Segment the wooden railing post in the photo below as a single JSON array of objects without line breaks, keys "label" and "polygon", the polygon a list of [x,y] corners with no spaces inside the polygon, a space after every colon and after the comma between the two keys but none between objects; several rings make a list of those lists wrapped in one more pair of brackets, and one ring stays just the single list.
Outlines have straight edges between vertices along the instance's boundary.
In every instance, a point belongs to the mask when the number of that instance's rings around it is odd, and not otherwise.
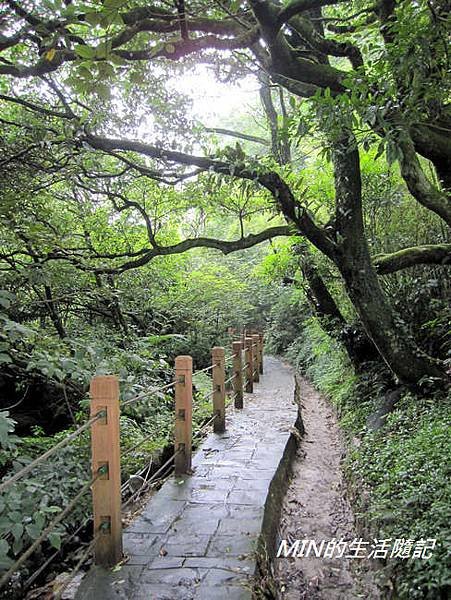
[{"label": "wooden railing post", "polygon": [[260,339],[259,334],[253,334],[252,337],[253,343],[254,349],[253,347],[254,353],[254,361],[253,370],[254,382],[259,382],[259,378],[260,368],[259,364],[260,352],[259,348],[260,346]]},{"label": "wooden railing post", "polygon": [[245,391],[248,393],[253,393],[253,361],[254,363],[253,354],[253,349],[252,347],[253,341],[251,337],[245,337],[245,352],[246,374],[246,382]]},{"label": "wooden railing post", "polygon": [[212,372],[213,394],[213,410],[216,417],[213,423],[213,429],[215,433],[221,433],[225,431],[225,352],[223,347],[214,347],[212,350],[212,363],[213,367]]},{"label": "wooden railing post", "polygon": [[192,356],[181,355],[176,357],[175,362],[175,419],[174,446],[176,454],[174,461],[175,473],[177,475],[189,473],[191,469],[192,445]]},{"label": "wooden railing post", "polygon": [[242,359],[242,353],[243,345],[241,341],[237,341],[232,343],[232,352],[234,356],[232,365],[233,371],[234,376],[232,382],[233,386],[234,398],[234,404],[235,408],[239,409],[243,409],[243,382]]},{"label": "wooden railing post", "polygon": [[121,486],[120,466],[119,391],[119,385],[117,376],[95,376],[90,383],[91,411],[92,417],[103,411],[104,415],[92,424],[91,435],[92,463],[93,477],[101,471],[102,475],[92,484],[94,535],[94,555],[96,564],[107,567],[117,564],[122,558]]},{"label": "wooden railing post", "polygon": [[259,367],[260,374],[263,374],[264,370],[263,365],[264,342],[264,338],[263,333],[259,333],[259,345],[260,359],[259,363],[260,369]]}]

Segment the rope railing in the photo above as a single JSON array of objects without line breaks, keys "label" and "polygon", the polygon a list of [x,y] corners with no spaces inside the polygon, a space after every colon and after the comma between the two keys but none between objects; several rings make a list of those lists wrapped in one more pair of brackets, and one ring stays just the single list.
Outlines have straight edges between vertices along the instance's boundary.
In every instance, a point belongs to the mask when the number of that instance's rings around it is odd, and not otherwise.
[{"label": "rope railing", "polygon": [[89,556],[95,549],[95,545],[101,535],[99,531],[88,545],[71,571],[68,576],[67,576],[54,596],[54,600],[61,600],[64,592],[70,584],[73,579]]},{"label": "rope railing", "polygon": [[[181,455],[182,450],[178,450],[172,454],[170,458],[166,460],[164,464],[160,466],[158,470],[147,480],[145,482],[143,486],[144,487],[148,488],[151,483],[155,481],[160,473],[164,472],[167,468],[175,459],[180,453]],[[126,502],[122,504],[122,509],[126,508],[132,501],[139,492],[139,496],[144,490],[141,488],[127,499]]]},{"label": "rope railing", "polygon": [[215,414],[193,435],[193,440],[202,435],[215,420],[217,416],[216,414]]},{"label": "rope railing", "polygon": [[215,368],[216,364],[212,364],[212,365],[206,367],[202,369],[195,371],[192,375],[194,376],[202,373],[207,372]]},{"label": "rope railing", "polygon": [[235,375],[234,373],[233,375],[229,377],[229,378],[224,381],[224,385],[225,384],[229,383],[234,380],[236,376]]},{"label": "rope railing", "polygon": [[172,381],[166,385],[156,388],[154,388],[146,392],[144,392],[122,403],[122,408],[136,402],[140,401],[147,397],[159,392],[165,391],[176,385],[177,381]]},{"label": "rope railing", "polygon": [[237,357],[238,354],[236,353],[234,354],[233,354],[229,356],[225,359],[225,362],[226,364],[232,361],[233,361],[233,359]]},{"label": "rope railing", "polygon": [[23,590],[27,590],[41,574],[55,559],[61,552],[63,547],[65,546],[79,534],[88,524],[92,520],[90,516],[89,518],[82,522],[73,533],[62,541],[61,547],[56,550],[44,563],[40,565],[38,569],[31,574],[25,582],[23,586]]},{"label": "rope railing", "polygon": [[213,390],[207,394],[203,396],[204,400],[206,400],[212,398],[215,392],[215,390]]},{"label": "rope railing", "polygon": [[[153,486],[165,480],[172,468],[176,475],[191,473],[191,458],[193,442],[197,440],[213,426],[214,433],[223,433],[226,428],[226,396],[231,397],[235,409],[243,409],[243,391],[252,392],[254,383],[262,372],[263,340],[261,335],[254,334],[232,344],[232,352],[226,359],[224,348],[213,347],[211,364],[193,373],[191,356],[176,357],[174,379],[170,383],[150,389],[120,403],[119,384],[116,376],[98,376],[92,379],[90,391],[92,417],[50,449],[33,460],[0,484],[0,493],[29,473],[38,465],[54,455],[87,430],[91,429],[91,444],[93,477],[84,484],[72,500],[52,519],[41,533],[7,570],[0,579],[0,589],[20,569],[36,550],[63,521],[77,505],[88,491],[92,491],[93,538],[76,564],[70,575],[58,590],[56,597],[60,598],[72,577],[80,568],[89,555],[94,549],[95,563],[107,567],[112,566],[122,559],[122,512]],[[120,465],[121,459],[133,454],[155,436],[151,432],[120,454],[120,409],[174,387],[175,413],[174,438],[174,453],[152,473],[153,460],[148,461],[125,482],[121,483]],[[193,375],[211,372],[212,390],[203,396],[204,401],[212,400],[212,414],[202,426],[192,433]],[[60,547],[24,582],[27,588],[33,585],[60,552]],[[73,533],[62,541],[63,546],[75,537],[86,526],[90,519],[85,519]],[[138,478],[139,486],[135,491],[132,484],[134,478]],[[227,393],[227,384],[231,389]]]},{"label": "rope railing", "polygon": [[61,600],[64,592],[80,569],[89,556],[94,550],[95,544],[97,540],[94,538],[89,544],[86,549],[82,554],[74,567],[70,573],[61,585],[59,589],[54,596],[55,600]]},{"label": "rope railing", "polygon": [[72,433],[66,437],[60,442],[38,457],[31,462],[5,481],[0,484],[0,493],[7,489],[10,485],[14,483],[34,469],[39,464],[43,462],[52,456],[80,435],[84,431],[91,427],[94,422],[105,416],[105,411],[99,411],[96,415],[89,419],[86,423],[79,427]]},{"label": "rope railing", "polygon": [[131,454],[145,443],[155,437],[155,433],[154,432],[150,434],[141,439],[139,442],[130,448],[127,448],[127,450],[121,453],[121,457],[123,458],[130,455]]},{"label": "rope railing", "polygon": [[75,507],[97,479],[107,472],[106,467],[101,467],[90,481],[85,484],[74,498],[69,503],[46,527],[39,536],[17,560],[13,564],[0,579],[0,589],[7,582],[20,566],[22,566],[38,547]]}]

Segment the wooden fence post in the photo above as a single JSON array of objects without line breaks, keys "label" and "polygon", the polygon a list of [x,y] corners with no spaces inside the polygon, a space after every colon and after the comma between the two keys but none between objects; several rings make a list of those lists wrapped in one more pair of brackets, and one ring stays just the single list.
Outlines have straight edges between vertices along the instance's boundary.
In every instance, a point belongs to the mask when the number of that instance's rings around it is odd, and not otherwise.
[{"label": "wooden fence post", "polygon": [[259,364],[260,352],[259,350],[260,342],[259,334],[253,334],[252,337],[254,349],[254,359],[253,372],[254,382],[259,382],[259,378],[260,368]]},{"label": "wooden fence post", "polygon": [[174,443],[175,452],[181,451],[174,458],[175,474],[177,475],[189,473],[191,469],[192,445],[192,356],[181,355],[176,357],[175,362],[175,420]]},{"label": "wooden fence post", "polygon": [[252,347],[253,341],[251,337],[245,337],[245,352],[246,374],[246,382],[245,391],[248,393],[253,393],[253,349]]},{"label": "wooden fence post", "polygon": [[119,391],[119,385],[117,376],[95,376],[90,383],[91,411],[92,417],[104,410],[105,416],[96,420],[92,425],[91,432],[92,464],[93,477],[102,469],[102,474],[92,485],[94,533],[94,555],[96,564],[107,567],[117,564],[122,558],[121,486],[120,466]]},{"label": "wooden fence post", "polygon": [[243,346],[241,341],[237,341],[232,343],[232,352],[234,356],[233,361],[233,370],[234,376],[232,381],[234,394],[234,404],[235,408],[239,409],[243,409],[243,382],[242,359],[242,350]]},{"label": "wooden fence post", "polygon": [[225,352],[223,347],[214,347],[212,350],[212,362],[213,368],[212,372],[213,394],[213,410],[216,417],[213,423],[213,429],[215,433],[221,433],[225,431]]},{"label": "wooden fence post", "polygon": [[260,363],[260,374],[263,374],[264,372],[263,363],[264,343],[264,337],[262,333],[259,334],[259,339]]}]

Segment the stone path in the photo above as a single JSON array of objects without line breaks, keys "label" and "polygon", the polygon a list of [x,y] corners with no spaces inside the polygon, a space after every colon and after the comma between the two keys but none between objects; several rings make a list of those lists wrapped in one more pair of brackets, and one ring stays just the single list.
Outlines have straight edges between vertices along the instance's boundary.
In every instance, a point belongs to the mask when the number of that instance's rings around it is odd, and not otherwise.
[{"label": "stone path", "polygon": [[170,478],[152,498],[143,513],[124,531],[124,551],[130,558],[119,570],[113,572],[94,567],[84,579],[76,596],[77,600],[107,600],[111,599],[146,600],[249,600],[251,596],[252,577],[256,566],[254,551],[261,529],[269,485],[278,467],[297,415],[297,409],[294,403],[294,382],[291,369],[276,358],[265,357],[265,372],[259,384],[254,384],[255,394],[245,394],[245,408],[239,412],[228,407],[227,418],[227,433],[218,435],[212,434],[204,441],[193,459],[193,475],[179,479]]}]

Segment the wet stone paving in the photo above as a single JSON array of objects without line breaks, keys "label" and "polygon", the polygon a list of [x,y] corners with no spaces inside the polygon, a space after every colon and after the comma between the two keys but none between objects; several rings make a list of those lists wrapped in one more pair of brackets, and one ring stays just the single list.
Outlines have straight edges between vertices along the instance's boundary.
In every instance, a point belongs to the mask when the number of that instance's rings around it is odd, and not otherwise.
[{"label": "wet stone paving", "polygon": [[243,410],[227,408],[227,431],[223,434],[209,434],[193,457],[193,474],[182,478],[170,478],[150,500],[143,512],[123,533],[124,553],[129,559],[117,570],[106,570],[95,567],[84,578],[76,596],[77,600],[106,600],[111,599],[156,600],[249,600],[252,596],[252,579],[256,566],[254,550],[260,533],[269,485],[277,469],[296,418],[297,411],[294,402],[294,379],[290,368],[277,359],[265,356],[265,373],[254,386],[254,394],[245,394]]}]

